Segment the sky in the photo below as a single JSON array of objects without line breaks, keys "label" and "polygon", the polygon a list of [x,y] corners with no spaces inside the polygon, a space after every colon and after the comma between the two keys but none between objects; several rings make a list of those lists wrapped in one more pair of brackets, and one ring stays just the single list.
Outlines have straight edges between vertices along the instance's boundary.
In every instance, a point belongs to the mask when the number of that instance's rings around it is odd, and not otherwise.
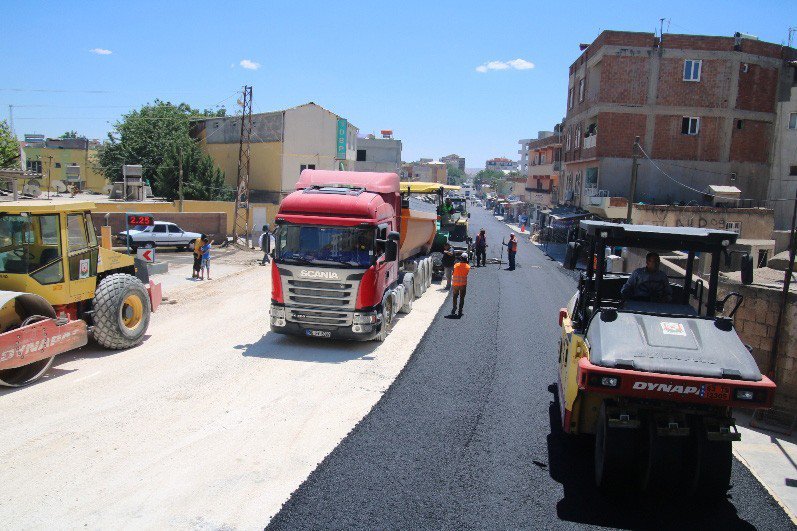
[{"label": "sky", "polygon": [[66,2],[5,0],[0,25],[0,118],[8,119],[11,104],[16,134],[39,133],[53,137],[71,129],[90,138],[104,138],[123,113],[157,99],[209,109],[221,104],[234,113],[242,85],[253,85],[254,112],[277,110],[313,101],[352,122],[362,135],[390,128],[403,144],[402,159],[437,158],[454,152],[466,158],[467,168],[483,167],[485,159],[500,156],[518,160],[519,138],[535,138],[538,131],[550,130],[565,114],[568,67],[579,55],[579,43],[589,43],[604,29],[657,32],[661,17],[668,32],[730,36],[738,30],[774,43],[785,43],[789,26],[797,27],[797,0],[736,1],[598,2],[487,1],[318,2],[300,1],[269,2],[145,1]]}]

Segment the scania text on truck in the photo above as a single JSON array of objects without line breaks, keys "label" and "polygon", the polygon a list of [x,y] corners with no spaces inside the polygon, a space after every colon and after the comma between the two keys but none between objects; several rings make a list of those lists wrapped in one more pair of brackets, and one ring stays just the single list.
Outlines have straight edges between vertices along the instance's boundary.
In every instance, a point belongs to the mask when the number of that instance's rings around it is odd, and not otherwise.
[{"label": "scania text on truck", "polygon": [[277,228],[272,273],[271,330],[277,333],[358,340],[385,339],[398,312],[410,312],[414,300],[425,292],[432,280],[432,263],[429,255],[435,236],[436,213],[421,211],[420,205],[410,208],[410,197],[402,195],[398,175],[391,173],[303,170],[294,192],[282,200],[276,219]]}]

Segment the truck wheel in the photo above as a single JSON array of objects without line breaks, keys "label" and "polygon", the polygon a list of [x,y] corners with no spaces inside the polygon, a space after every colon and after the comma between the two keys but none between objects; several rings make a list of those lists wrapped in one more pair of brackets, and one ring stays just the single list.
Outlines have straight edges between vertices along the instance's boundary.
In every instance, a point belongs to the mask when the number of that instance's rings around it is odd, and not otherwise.
[{"label": "truck wheel", "polygon": [[382,322],[380,331],[376,339],[378,342],[384,342],[392,328],[393,320],[393,312],[392,297],[388,296],[383,299],[382,310]]},{"label": "truck wheel", "polygon": [[399,311],[405,314],[410,313],[412,309],[414,300],[414,293],[413,276],[410,274],[408,274],[404,277],[403,284],[405,288],[404,302],[402,306]]},{"label": "truck wheel", "polygon": [[641,469],[641,482],[640,486],[643,491],[655,494],[675,493],[680,491],[681,485],[683,465],[685,454],[685,438],[681,437],[663,436],[658,436],[655,422],[652,418],[647,421],[647,451],[643,456]]},{"label": "truck wheel", "polygon": [[636,461],[636,429],[609,428],[605,402],[600,408],[595,439],[594,468],[596,485],[601,489],[607,491],[616,491],[628,486]]},{"label": "truck wheel", "polygon": [[732,441],[708,441],[701,423],[698,429],[693,430],[694,435],[690,441],[689,452],[690,462],[694,476],[691,494],[695,497],[710,500],[715,500],[725,498],[730,485],[732,465]]},{"label": "truck wheel", "polygon": [[93,334],[94,338],[101,346],[111,349],[120,349],[129,348],[140,343],[148,327],[151,309],[148,294],[142,283],[136,277],[126,274],[113,274],[103,279],[97,288],[93,304],[94,313],[93,317],[94,323]]},{"label": "truck wheel", "polygon": [[426,267],[426,290],[430,287],[432,283],[433,267],[433,262],[429,257],[424,260]]}]

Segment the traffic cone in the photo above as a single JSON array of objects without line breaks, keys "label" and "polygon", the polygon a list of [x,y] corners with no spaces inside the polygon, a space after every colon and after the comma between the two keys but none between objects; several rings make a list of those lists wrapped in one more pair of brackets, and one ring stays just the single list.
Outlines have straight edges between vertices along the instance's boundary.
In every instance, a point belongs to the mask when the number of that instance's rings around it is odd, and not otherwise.
[{"label": "traffic cone", "polygon": [[522,224],[520,228],[520,232],[523,233],[525,232],[525,224]]}]

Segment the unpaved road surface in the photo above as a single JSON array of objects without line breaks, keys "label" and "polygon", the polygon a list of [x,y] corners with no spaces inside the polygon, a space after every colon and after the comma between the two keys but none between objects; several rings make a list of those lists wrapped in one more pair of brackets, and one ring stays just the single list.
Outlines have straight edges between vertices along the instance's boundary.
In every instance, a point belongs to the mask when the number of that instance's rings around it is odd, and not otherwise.
[{"label": "unpaved road surface", "polygon": [[128,351],[110,352],[90,347],[60,357],[46,379],[19,390],[0,390],[2,422],[0,433],[0,522],[7,528],[262,528],[305,478],[375,404],[406,363],[446,295],[434,285],[397,324],[385,344],[305,340],[267,333],[271,269],[252,265],[235,274],[209,282],[195,283],[167,294],[174,304],[162,306],[153,317],[146,343]]}]

